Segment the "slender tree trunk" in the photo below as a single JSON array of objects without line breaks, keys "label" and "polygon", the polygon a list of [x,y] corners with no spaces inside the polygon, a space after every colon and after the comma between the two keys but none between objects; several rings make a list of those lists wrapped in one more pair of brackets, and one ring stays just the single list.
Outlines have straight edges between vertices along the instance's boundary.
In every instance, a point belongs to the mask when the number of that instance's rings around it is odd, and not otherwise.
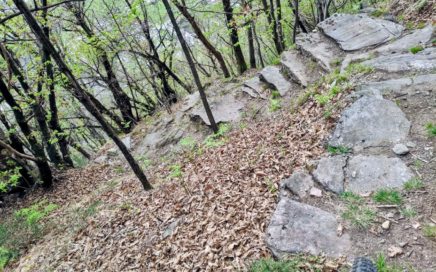
[{"label": "slender tree trunk", "polygon": [[276,49],[279,54],[282,52],[281,45],[279,40],[279,36],[277,32],[276,22],[274,14],[274,11],[273,0],[270,0],[271,5],[269,7],[267,1],[268,0],[262,0],[263,8],[266,15],[269,26],[269,27],[273,35],[273,39],[274,43]]},{"label": "slender tree trunk", "polygon": [[281,0],[276,0],[276,6],[277,18],[277,22],[276,27],[277,25],[277,31],[280,44],[282,51],[286,48],[285,43],[282,24],[282,13],[281,4]]},{"label": "slender tree trunk", "polygon": [[247,70],[247,67],[243,54],[239,41],[237,26],[235,21],[233,18],[233,7],[232,9],[230,0],[222,0],[223,5],[225,14],[226,15],[227,27],[230,33],[230,37],[234,52],[238,67],[239,73],[241,74]]},{"label": "slender tree trunk", "polygon": [[230,73],[225,63],[224,59],[222,55],[210,42],[205,36],[201,30],[195,19],[189,12],[186,6],[185,1],[182,1],[182,4],[177,1],[172,2],[174,3],[180,12],[188,21],[193,29],[195,33],[198,38],[206,48],[217,60],[223,73],[226,78],[230,77]]},{"label": "slender tree trunk", "polygon": [[262,68],[266,66],[265,65],[262,55],[260,43],[259,38],[256,32],[256,27],[254,22],[252,22],[252,30],[254,38],[254,39],[256,42],[257,51],[259,60]]},{"label": "slender tree trunk", "polygon": [[193,60],[191,56],[187,45],[181,32],[176,20],[169,3],[168,0],[163,0],[164,5],[166,9],[168,15],[176,33],[180,43],[185,56],[188,62],[193,76],[199,92],[204,107],[210,123],[212,129],[215,133],[218,132],[218,127],[216,123],[211,110],[197,71]]},{"label": "slender tree trunk", "polygon": [[36,164],[40,174],[41,179],[43,182],[42,186],[45,188],[51,188],[53,181],[52,173],[49,165],[45,157],[44,147],[38,142],[27,123],[25,116],[20,106],[9,91],[4,81],[3,80],[4,76],[0,71],[0,92],[5,100],[9,105],[13,111],[16,121],[22,132],[26,138],[29,143],[33,153],[38,160],[37,160]]},{"label": "slender tree trunk", "polygon": [[18,9],[23,15],[27,23],[32,30],[38,40],[48,51],[59,67],[59,69],[66,77],[72,86],[73,88],[73,94],[83,105],[98,121],[106,133],[115,143],[121,151],[134,172],[142,184],[145,190],[150,190],[152,187],[142,170],[127,148],[112,128],[106,121],[103,116],[98,110],[85,91],[78,82],[71,71],[53,45],[44,33],[36,20],[31,13],[23,0],[13,0],[13,1]]}]

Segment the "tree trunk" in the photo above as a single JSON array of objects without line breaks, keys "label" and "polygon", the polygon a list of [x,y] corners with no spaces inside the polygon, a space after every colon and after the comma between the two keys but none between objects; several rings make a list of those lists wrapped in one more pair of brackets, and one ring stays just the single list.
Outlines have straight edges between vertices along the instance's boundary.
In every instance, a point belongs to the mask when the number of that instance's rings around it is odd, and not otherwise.
[{"label": "tree trunk", "polygon": [[263,8],[266,15],[269,26],[269,27],[273,35],[273,38],[274,44],[279,55],[282,51],[281,45],[279,40],[279,36],[277,32],[276,22],[274,14],[274,11],[273,0],[270,0],[271,5],[269,7],[267,1],[268,0],[262,0]]},{"label": "tree trunk", "polygon": [[239,73],[241,74],[247,70],[247,67],[243,54],[239,41],[238,32],[236,23],[233,18],[233,7],[232,9],[230,0],[222,0],[223,5],[225,14],[226,16],[227,27],[230,33],[230,37],[234,52],[238,67]]},{"label": "tree trunk", "polygon": [[185,56],[187,60],[189,65],[196,84],[204,107],[210,123],[212,129],[215,133],[218,132],[218,127],[216,123],[211,110],[205,93],[193,60],[191,56],[187,45],[181,32],[173,13],[169,4],[168,0],[163,0],[164,5],[166,9],[168,15],[176,33],[180,43]]},{"label": "tree trunk", "polygon": [[134,172],[142,184],[144,189],[147,190],[153,189],[151,185],[148,181],[145,175],[136,161],[127,148],[112,128],[106,121],[103,116],[98,110],[85,91],[78,82],[71,71],[46,35],[45,34],[23,0],[13,0],[17,8],[22,12],[25,19],[30,28],[31,28],[37,39],[48,51],[59,67],[59,69],[66,77],[72,86],[73,88],[73,96],[80,101],[83,105],[98,121],[106,133],[115,143],[121,151]]}]

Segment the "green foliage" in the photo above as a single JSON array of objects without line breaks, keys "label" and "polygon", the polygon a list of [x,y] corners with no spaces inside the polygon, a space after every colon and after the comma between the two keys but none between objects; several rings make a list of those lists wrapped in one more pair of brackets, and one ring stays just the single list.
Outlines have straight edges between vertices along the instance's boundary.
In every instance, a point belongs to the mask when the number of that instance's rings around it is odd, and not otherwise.
[{"label": "green foliage", "polygon": [[345,154],[351,152],[350,148],[343,146],[334,146],[328,145],[327,147],[327,151],[331,154],[335,155],[340,154]]},{"label": "green foliage", "polygon": [[381,17],[387,14],[387,11],[386,10],[378,9],[374,11],[371,14],[371,16],[376,17]]},{"label": "green foliage", "polygon": [[220,124],[219,127],[218,132],[208,136],[205,140],[203,144],[204,144],[206,148],[211,148],[218,147],[224,144],[226,140],[225,139],[224,137],[232,128],[231,124],[223,123],[224,124]]},{"label": "green foliage", "polygon": [[423,226],[423,232],[424,236],[431,238],[436,238],[436,225],[430,224],[432,225],[428,224]]},{"label": "green foliage", "polygon": [[189,136],[188,137],[182,138],[179,143],[179,145],[186,149],[191,150],[195,148],[197,144],[197,143],[194,138],[193,138]]},{"label": "green foliage", "polygon": [[403,186],[406,191],[412,191],[422,189],[424,188],[424,184],[421,179],[415,177],[405,182]]},{"label": "green foliage", "polygon": [[399,205],[402,203],[402,198],[399,192],[391,189],[379,189],[373,196],[373,200],[378,203],[388,204]]},{"label": "green foliage", "polygon": [[58,208],[59,207],[55,204],[51,204],[44,201],[40,202],[33,205],[28,208],[24,208],[20,210],[15,213],[15,216],[24,220],[30,227],[35,228],[37,227],[37,223],[43,218]]},{"label": "green foliage", "polygon": [[297,255],[292,257],[292,258],[280,260],[276,260],[268,258],[257,260],[252,263],[247,271],[254,272],[280,272],[303,271],[301,267],[305,267],[304,271],[320,271],[320,267],[322,267],[322,258],[315,256],[306,256],[300,255],[302,256]]},{"label": "green foliage", "polygon": [[358,195],[351,192],[345,192],[341,194],[341,198],[346,204],[345,209],[342,214],[342,218],[348,221],[355,227],[359,229],[365,229],[369,227],[374,221],[376,213],[371,209],[364,203],[363,198]]},{"label": "green foliage", "polygon": [[281,109],[281,101],[282,100],[278,99],[271,98],[270,100],[269,109],[272,113],[273,112],[277,111]]},{"label": "green foliage", "polygon": [[1,272],[3,268],[4,269],[9,262],[14,256],[15,254],[11,251],[5,248],[0,246],[0,270]]},{"label": "green foliage", "polygon": [[413,47],[412,47],[408,50],[413,54],[415,54],[425,49],[424,48],[424,47],[420,45],[418,45]]},{"label": "green foliage", "polygon": [[417,213],[413,208],[409,207],[401,209],[400,210],[401,215],[402,215],[407,218],[411,218],[416,216],[417,214]]},{"label": "green foliage", "polygon": [[426,128],[428,136],[431,137],[436,137],[436,124],[432,123],[427,123],[425,128]]},{"label": "green foliage", "polygon": [[12,188],[17,186],[21,177],[20,171],[22,168],[18,166],[15,166],[15,164],[13,161],[9,160],[8,162],[7,160],[7,165],[11,167],[11,168],[1,171],[0,172],[0,193],[3,192],[7,192],[9,187],[13,187]]},{"label": "green foliage", "polygon": [[182,170],[180,165],[179,164],[175,164],[170,166],[170,171],[169,178],[178,178],[182,177]]},{"label": "green foliage", "polygon": [[378,272],[400,272],[404,270],[400,268],[399,267],[390,265],[387,263],[385,255],[381,254],[378,254],[375,261],[375,265],[376,267]]}]

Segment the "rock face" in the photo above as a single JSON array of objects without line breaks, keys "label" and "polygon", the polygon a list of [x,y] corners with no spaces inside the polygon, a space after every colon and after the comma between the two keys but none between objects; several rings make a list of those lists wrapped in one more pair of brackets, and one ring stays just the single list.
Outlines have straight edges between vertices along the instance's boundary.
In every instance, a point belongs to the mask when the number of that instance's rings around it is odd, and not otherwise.
[{"label": "rock face", "polygon": [[287,198],[282,198],[278,204],[267,230],[267,236],[266,240],[267,244],[275,256],[280,258],[286,254],[293,253],[307,253],[315,255],[324,253],[328,256],[337,257],[344,255],[350,250],[351,244],[348,234],[345,234],[340,237],[337,236],[336,231],[338,224],[335,215],[312,206],[294,201]]},{"label": "rock face", "polygon": [[301,50],[305,55],[311,58],[317,62],[324,70],[329,71],[333,71],[333,63],[341,59],[343,54],[339,48],[334,44],[325,38],[318,32],[313,32],[306,34],[301,34],[297,36],[296,41],[297,48]]},{"label": "rock face", "polygon": [[[215,119],[216,123],[229,122],[234,122],[240,119],[240,112],[244,105],[242,101],[238,100],[231,94],[227,94],[214,101],[210,101],[210,106]],[[210,125],[210,123],[202,104],[198,104],[192,111],[190,116],[195,119],[200,118],[205,124]]]},{"label": "rock face", "polygon": [[303,60],[297,52],[293,51],[286,51],[282,53],[281,58],[282,71],[286,75],[292,80],[296,81],[299,84],[305,87],[310,83],[313,83],[317,78],[313,70],[311,71],[307,65],[308,60]]},{"label": "rock face", "polygon": [[389,55],[377,57],[377,58],[365,61],[361,64],[369,66],[381,71],[393,73],[400,72],[418,71],[422,72],[429,71],[436,69],[436,48],[428,48],[416,54],[409,53],[403,54]]},{"label": "rock face", "polygon": [[280,68],[273,66],[268,66],[261,70],[261,71],[259,76],[261,80],[271,86],[279,92],[281,96],[284,96],[291,88],[291,83],[288,81],[286,79],[280,72]]},{"label": "rock face", "polygon": [[348,181],[348,190],[357,193],[365,193],[372,192],[378,189],[387,187],[391,188],[400,187],[407,181],[413,177],[413,174],[401,159],[397,158],[390,158],[383,156],[370,156],[358,155],[349,159],[347,168],[346,169],[346,177]]},{"label": "rock face", "polygon": [[363,97],[359,99],[346,109],[341,117],[337,126],[329,142],[333,146],[364,147],[379,146],[398,142],[406,139],[410,129],[410,123],[406,118],[403,112],[393,102],[375,97]]},{"label": "rock face", "polygon": [[351,14],[335,14],[319,24],[318,27],[322,30],[324,34],[335,40],[343,50],[348,51],[360,50],[365,48],[382,44],[400,36],[403,30],[403,26],[397,24],[390,21],[372,18],[365,14],[359,14],[355,15]]},{"label": "rock face", "polygon": [[294,194],[302,198],[306,197],[310,189],[313,187],[314,183],[311,175],[305,172],[300,171],[296,171],[298,172],[293,173],[292,176],[286,179],[281,182],[281,189],[286,189],[290,191]]},{"label": "rock face", "polygon": [[416,30],[409,34],[405,35],[397,40],[389,44],[380,47],[375,50],[375,52],[380,53],[397,53],[408,52],[411,47],[419,45],[424,45],[430,41],[431,41],[434,28],[432,25],[429,25],[424,28]]},{"label": "rock face", "polygon": [[316,180],[320,183],[327,189],[336,193],[342,193],[344,190],[344,170],[343,170],[346,165],[346,160],[347,160],[345,156],[336,156],[330,157],[322,158],[319,162],[317,167],[313,174]]}]

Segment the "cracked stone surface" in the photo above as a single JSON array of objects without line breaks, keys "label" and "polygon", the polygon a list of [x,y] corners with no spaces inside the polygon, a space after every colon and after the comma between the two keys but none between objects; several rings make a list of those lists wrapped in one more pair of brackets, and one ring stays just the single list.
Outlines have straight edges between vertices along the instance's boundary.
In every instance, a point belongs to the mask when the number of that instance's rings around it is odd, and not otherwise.
[{"label": "cracked stone surface", "polygon": [[324,34],[335,40],[343,50],[348,51],[360,50],[365,48],[379,45],[389,41],[400,36],[404,28],[403,26],[390,21],[380,19],[372,18],[365,14],[335,14],[317,25],[322,30]]},{"label": "cracked stone surface", "polygon": [[[209,101],[210,107],[215,119],[216,123],[229,122],[235,122],[239,120],[241,116],[241,109],[243,109],[244,104],[241,100],[237,99],[231,94],[226,94],[226,95],[219,97],[215,100]],[[194,119],[199,119],[207,125],[210,125],[209,119],[207,117],[206,113],[202,104],[198,104],[191,112],[191,117]]]},{"label": "cracked stone surface", "polygon": [[371,96],[364,96],[356,101],[348,108],[344,111],[329,142],[330,146],[365,147],[388,145],[402,141],[406,139],[410,129],[410,122],[405,115],[397,105],[391,101]]},{"label": "cracked stone surface", "polygon": [[374,59],[367,60],[362,63],[363,65],[372,67],[378,70],[391,73],[400,72],[411,72],[409,71],[420,72],[431,71],[436,69],[436,48],[427,48],[422,51],[415,54],[410,53],[381,56]]},{"label": "cracked stone surface", "polygon": [[284,96],[291,88],[291,84],[281,73],[279,68],[275,66],[268,66],[261,70],[261,71],[259,75],[260,79],[264,82],[271,86],[279,92],[281,96]]},{"label": "cracked stone surface", "polygon": [[344,156],[335,156],[333,157],[325,157],[320,160],[316,169],[313,173],[315,179],[327,189],[336,193],[342,193],[344,190],[344,170],[343,170],[346,165],[347,158]]},{"label": "cracked stone surface", "polygon": [[346,178],[348,182],[348,186],[347,190],[356,193],[366,193],[376,191],[377,189],[389,187],[390,188],[395,188],[400,187],[414,176],[411,171],[401,159],[397,158],[391,158],[384,156],[371,156],[357,155],[349,159],[346,171]]},{"label": "cracked stone surface", "polygon": [[308,193],[313,186],[314,182],[311,175],[306,172],[300,171],[296,171],[288,178],[282,181],[280,185],[281,189],[286,189],[290,191],[301,198],[307,197]]},{"label": "cracked stone surface", "polygon": [[315,255],[324,253],[328,256],[337,257],[347,254],[351,247],[351,242],[348,234],[344,234],[339,238],[336,232],[338,223],[334,214],[328,212],[312,206],[294,201],[288,198],[282,198],[278,204],[267,230],[267,236],[266,241],[274,256],[279,258],[289,253],[307,253]]},{"label": "cracked stone surface", "polygon": [[308,61],[300,56],[298,52],[294,51],[286,51],[281,54],[281,61],[282,69],[285,75],[299,84],[305,87],[310,83],[312,83],[318,78],[314,75],[314,71],[311,71],[307,66]]},{"label": "cracked stone surface", "polygon": [[309,33],[302,33],[296,36],[296,44],[297,48],[301,50],[305,55],[311,58],[317,62],[324,70],[329,71],[333,71],[332,63],[342,58],[343,52],[332,42],[328,40],[324,37],[318,32],[313,32]]}]

